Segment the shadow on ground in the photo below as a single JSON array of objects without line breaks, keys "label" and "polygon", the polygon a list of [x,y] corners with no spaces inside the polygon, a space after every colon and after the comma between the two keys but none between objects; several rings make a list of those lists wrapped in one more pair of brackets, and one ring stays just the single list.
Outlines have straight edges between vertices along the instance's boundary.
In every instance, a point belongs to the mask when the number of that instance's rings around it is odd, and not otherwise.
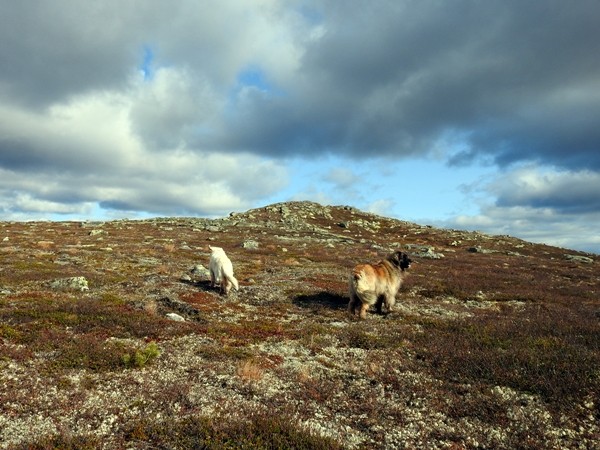
[{"label": "shadow on ground", "polygon": [[292,304],[302,308],[309,308],[322,307],[334,310],[345,310],[349,301],[348,297],[335,294],[326,291],[322,291],[316,294],[302,294],[295,297]]}]

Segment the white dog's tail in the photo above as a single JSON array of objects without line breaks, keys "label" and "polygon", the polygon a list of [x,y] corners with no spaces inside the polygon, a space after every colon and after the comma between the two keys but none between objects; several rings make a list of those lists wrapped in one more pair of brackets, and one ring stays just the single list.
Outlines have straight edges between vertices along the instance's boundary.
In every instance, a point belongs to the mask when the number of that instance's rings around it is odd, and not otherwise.
[{"label": "white dog's tail", "polygon": [[231,284],[232,282],[232,284],[236,290],[237,291],[239,291],[239,285],[237,279],[231,274],[225,272],[224,275]]}]

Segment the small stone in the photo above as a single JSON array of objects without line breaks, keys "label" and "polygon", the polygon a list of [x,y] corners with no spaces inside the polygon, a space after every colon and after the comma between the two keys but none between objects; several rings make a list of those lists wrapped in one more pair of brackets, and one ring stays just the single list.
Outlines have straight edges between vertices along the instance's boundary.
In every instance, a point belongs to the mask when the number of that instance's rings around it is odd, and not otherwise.
[{"label": "small stone", "polygon": [[259,245],[260,244],[256,241],[252,239],[246,239],[246,240],[242,242],[241,247],[247,249],[253,250],[258,249]]},{"label": "small stone", "polygon": [[166,317],[174,321],[183,322],[186,320],[181,316],[175,313],[168,313],[167,312]]},{"label": "small stone", "polygon": [[180,279],[180,281],[182,281],[187,282],[192,281],[191,278],[188,274],[183,274]]}]

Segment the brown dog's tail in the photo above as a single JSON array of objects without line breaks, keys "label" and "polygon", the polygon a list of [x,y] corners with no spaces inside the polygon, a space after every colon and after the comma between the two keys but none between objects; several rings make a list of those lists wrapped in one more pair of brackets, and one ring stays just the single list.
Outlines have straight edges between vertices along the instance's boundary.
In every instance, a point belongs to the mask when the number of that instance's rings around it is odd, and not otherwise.
[{"label": "brown dog's tail", "polygon": [[349,288],[351,293],[358,293],[358,283],[360,279],[360,272],[355,268],[348,280],[349,282]]},{"label": "brown dog's tail", "polygon": [[351,279],[351,283],[353,284],[354,292],[359,293],[365,292],[364,291],[364,286],[361,282],[363,279],[364,274],[362,268],[358,265],[354,270]]}]

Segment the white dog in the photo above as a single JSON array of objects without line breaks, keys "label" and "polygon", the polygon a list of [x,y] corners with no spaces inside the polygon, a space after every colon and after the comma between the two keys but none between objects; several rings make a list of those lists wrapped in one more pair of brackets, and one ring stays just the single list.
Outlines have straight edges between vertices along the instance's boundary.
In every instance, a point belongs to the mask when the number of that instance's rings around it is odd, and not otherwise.
[{"label": "white dog", "polygon": [[209,268],[211,279],[211,287],[215,286],[217,282],[220,283],[220,293],[227,295],[232,284],[236,290],[239,290],[238,280],[233,276],[233,267],[231,262],[222,248],[209,246],[211,253]]}]

